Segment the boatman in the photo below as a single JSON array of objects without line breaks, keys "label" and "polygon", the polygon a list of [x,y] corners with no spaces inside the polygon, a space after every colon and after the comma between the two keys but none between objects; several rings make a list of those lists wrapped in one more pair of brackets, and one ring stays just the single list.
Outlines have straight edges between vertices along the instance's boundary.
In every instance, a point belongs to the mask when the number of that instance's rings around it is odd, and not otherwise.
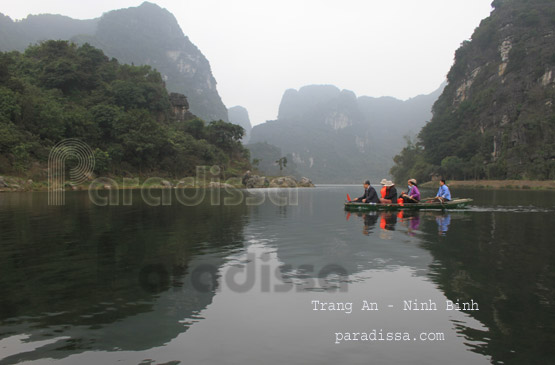
[{"label": "boatman", "polygon": [[438,192],[436,196],[433,200],[437,202],[443,203],[451,200],[451,196],[450,191],[448,187],[445,183],[445,179],[441,179],[439,184],[440,184]]},{"label": "boatman", "polygon": [[373,203],[379,203],[379,199],[377,194],[374,188],[370,185],[370,181],[366,180],[363,184],[365,190],[363,196],[360,197],[353,200],[352,202]]}]

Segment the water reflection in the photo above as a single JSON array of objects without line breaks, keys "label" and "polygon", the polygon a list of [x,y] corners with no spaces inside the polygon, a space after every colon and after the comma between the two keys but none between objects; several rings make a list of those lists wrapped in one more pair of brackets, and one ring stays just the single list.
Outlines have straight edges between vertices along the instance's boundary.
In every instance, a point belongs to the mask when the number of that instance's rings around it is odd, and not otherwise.
[{"label": "water reflection", "polygon": [[[492,356],[492,363],[543,364],[552,362],[555,357],[555,350],[552,345],[555,341],[555,272],[553,264],[555,260],[555,248],[547,228],[554,224],[551,213],[536,212],[516,213],[498,211],[494,212],[472,212],[436,216],[436,224],[424,224],[422,231],[427,234],[422,246],[431,252],[435,260],[429,275],[449,299],[471,298],[480,304],[480,310],[470,314],[487,326],[488,330],[479,330],[454,322],[460,334],[475,342],[470,347],[474,352]],[[448,238],[443,237],[449,228]]]},{"label": "water reflection", "polygon": [[436,216],[436,220],[438,228],[438,234],[442,236],[445,236],[449,228],[449,226],[451,222],[451,215],[449,214],[444,214]]},{"label": "water reflection", "polygon": [[85,191],[67,194],[65,207],[47,207],[46,194],[4,195],[0,214],[0,341],[17,342],[14,335],[27,334],[24,342],[40,344],[35,350],[14,353],[0,361],[5,364],[48,357],[58,359],[87,350],[141,350],[162,345],[186,330],[204,308],[211,303],[215,294],[218,270],[225,262],[228,255],[244,246],[243,226],[248,222],[246,206],[211,206],[207,204],[191,207],[179,205],[155,207],[142,206],[138,197],[134,206],[98,207],[90,203]]},{"label": "water reflection", "polygon": [[[404,231],[410,236],[414,236],[418,233],[422,219],[435,219],[438,229],[438,234],[442,236],[446,235],[451,223],[451,213],[442,211],[432,212],[410,211],[402,211],[359,212],[347,212],[346,217],[348,221],[353,214],[363,220],[363,227],[362,231],[363,235],[369,236],[373,232],[376,225],[379,221],[380,235],[381,239],[391,239],[391,235],[385,231],[395,231],[398,223],[406,229]],[[459,212],[459,216],[465,213]]]},{"label": "water reflection", "polygon": [[360,212],[346,212],[346,220],[348,221],[351,217],[353,215],[363,220],[363,227],[362,231],[363,235],[369,236],[374,231],[374,227],[378,224],[381,233],[380,237],[386,239],[389,237],[384,231],[396,231],[396,225],[399,223],[405,228],[408,235],[413,236],[418,232],[420,226],[421,212],[417,211],[404,211],[382,211]]},{"label": "water reflection", "polygon": [[415,236],[418,231],[419,231],[421,218],[420,217],[421,212],[417,211],[400,211],[399,214],[399,218],[402,225],[406,227],[408,236]]},{"label": "water reflection", "polygon": [[395,226],[397,223],[397,218],[399,213],[395,212],[388,212],[382,211],[384,212],[380,212],[380,227],[382,230],[386,230],[391,231],[395,230]]},{"label": "water reflection", "polygon": [[[462,321],[453,319],[453,324],[460,335],[467,339],[467,345],[473,352],[491,357],[491,363],[533,363],[542,364],[552,362],[555,357],[555,349],[552,345],[555,341],[555,272],[553,265],[555,261],[555,246],[547,228],[554,224],[552,212],[553,193],[525,192],[501,192],[472,191],[464,193],[484,205],[463,211],[443,212],[413,212],[409,215],[380,214],[378,220],[382,234],[373,237],[384,239],[392,239],[395,230],[419,239],[417,244],[431,253],[433,257],[428,275],[451,301],[472,299],[480,304],[480,310],[467,313],[488,327],[480,329]],[[365,235],[372,237],[370,229],[362,229]]]},{"label": "water reflection", "polygon": [[[344,189],[303,189],[297,206],[225,206],[99,207],[89,204],[86,195],[72,194],[65,209],[46,207],[46,194],[0,195],[0,365],[34,360],[73,363],[114,363],[123,359],[132,363],[164,358],[164,362],[221,363],[295,363],[360,363],[373,356],[387,363],[405,363],[417,358],[423,363],[550,363],[555,357],[555,306],[555,250],[548,227],[553,225],[552,211],[504,211],[498,207],[516,202],[492,199],[485,205],[496,210],[469,210],[465,212],[375,212],[346,214],[341,207]],[[311,299],[359,301],[369,299],[397,304],[404,299],[477,301],[481,310],[469,313],[406,314],[401,310],[370,315],[353,313],[349,320],[332,314],[314,314],[309,310]],[[367,330],[374,327],[416,330],[439,330],[454,333],[446,344],[360,345],[330,346],[329,337],[336,330]],[[243,292],[225,281],[228,274],[240,284],[249,284]],[[254,284],[239,280],[248,269],[255,273]],[[531,200],[516,194],[517,203],[534,200],[534,192]],[[338,291],[338,284],[347,284],[347,292]],[[542,204],[550,204],[548,195],[542,194]],[[267,284],[269,277],[277,280],[276,286]]]}]

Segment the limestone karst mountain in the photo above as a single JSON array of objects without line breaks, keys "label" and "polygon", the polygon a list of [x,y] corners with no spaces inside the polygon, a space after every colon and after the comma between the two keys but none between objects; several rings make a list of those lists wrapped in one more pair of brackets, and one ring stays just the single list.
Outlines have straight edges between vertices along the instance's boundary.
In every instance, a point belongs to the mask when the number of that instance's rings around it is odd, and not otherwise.
[{"label": "limestone karst mountain", "polygon": [[343,90],[331,85],[310,85],[297,90],[290,89],[284,93],[280,106],[277,120],[267,122],[253,127],[250,143],[265,142],[279,147],[284,155],[290,154],[300,174],[307,176],[319,183],[352,183],[367,178],[380,179],[388,175],[388,171],[393,163],[392,158],[405,143],[404,137],[414,135],[431,117],[431,107],[444,86],[429,95],[423,95],[404,101],[389,97],[373,98],[364,96],[358,97],[351,91]]},{"label": "limestone karst mountain", "polygon": [[410,175],[418,173],[425,179],[432,173],[453,179],[555,179],[555,36],[555,8],[553,0],[495,0],[492,4],[494,10],[475,30],[470,40],[464,41],[456,52],[455,61],[448,74],[448,84],[433,108],[433,119],[420,131],[418,144],[406,147],[397,158],[397,164],[392,172],[400,176],[417,165],[418,169]]}]

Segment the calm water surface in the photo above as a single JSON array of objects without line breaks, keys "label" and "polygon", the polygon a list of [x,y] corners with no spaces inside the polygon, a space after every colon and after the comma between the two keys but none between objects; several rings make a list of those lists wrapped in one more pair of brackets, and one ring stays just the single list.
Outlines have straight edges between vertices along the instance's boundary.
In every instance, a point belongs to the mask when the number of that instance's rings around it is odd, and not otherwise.
[{"label": "calm water surface", "polygon": [[[133,192],[133,204],[103,207],[92,204],[86,192],[67,192],[65,207],[48,207],[46,193],[0,194],[0,364],[100,364],[546,364],[555,363],[555,250],[551,230],[555,225],[555,192],[457,190],[454,195],[476,199],[471,209],[448,212],[346,214],[342,206],[345,194],[359,195],[360,186],[325,186],[299,190],[298,205],[279,206],[266,199],[262,205],[211,205],[209,199],[197,206],[185,206],[174,200],[169,206],[150,206],[142,202],[139,191]],[[446,310],[450,303],[477,303],[479,310]],[[420,309],[436,306],[437,310],[404,310],[406,302]],[[372,310],[362,310],[366,302]]]}]

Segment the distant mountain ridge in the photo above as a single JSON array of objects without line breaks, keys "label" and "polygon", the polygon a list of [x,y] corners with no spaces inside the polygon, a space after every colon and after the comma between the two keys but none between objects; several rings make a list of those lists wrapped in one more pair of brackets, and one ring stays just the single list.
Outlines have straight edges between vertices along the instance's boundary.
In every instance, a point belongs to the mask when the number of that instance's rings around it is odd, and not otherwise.
[{"label": "distant mountain ridge", "polygon": [[254,126],[252,130],[250,143],[266,142],[279,147],[284,155],[291,154],[297,170],[304,176],[309,176],[313,181],[323,183],[352,183],[370,177],[375,178],[388,176],[388,171],[393,163],[392,158],[405,143],[404,136],[413,135],[431,118],[431,107],[443,87],[428,95],[423,95],[404,101],[388,97],[381,98],[357,97],[352,91],[342,90],[332,85],[308,85],[297,90],[291,89],[285,91],[279,108],[278,119]]},{"label": "distant mountain ridge", "polygon": [[15,22],[8,17],[0,14],[0,51],[18,50],[23,51],[29,44],[49,39],[59,39],[70,40],[80,44],[88,43],[104,51],[106,55],[116,58],[119,62],[138,65],[150,65],[161,73],[169,91],[182,93],[187,96],[192,113],[207,121],[220,120],[228,121],[227,110],[217,91],[216,82],[212,74],[209,62],[196,46],[184,35],[175,18],[169,11],[149,2],[144,2],[141,6],[107,12],[97,19],[85,20],[76,20],[65,16],[46,14],[29,16],[23,20]]}]

